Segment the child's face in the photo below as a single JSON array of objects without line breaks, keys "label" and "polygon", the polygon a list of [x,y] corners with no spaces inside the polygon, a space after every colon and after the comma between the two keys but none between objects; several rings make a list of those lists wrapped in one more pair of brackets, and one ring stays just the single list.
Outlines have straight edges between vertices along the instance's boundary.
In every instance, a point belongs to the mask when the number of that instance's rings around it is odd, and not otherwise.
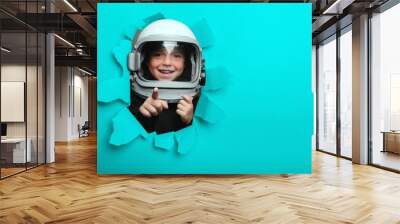
[{"label": "child's face", "polygon": [[176,49],[169,51],[165,49],[161,49],[151,53],[148,67],[150,72],[151,72],[155,79],[160,80],[167,80],[171,81],[177,78],[183,73],[184,67],[184,54],[180,51]]}]

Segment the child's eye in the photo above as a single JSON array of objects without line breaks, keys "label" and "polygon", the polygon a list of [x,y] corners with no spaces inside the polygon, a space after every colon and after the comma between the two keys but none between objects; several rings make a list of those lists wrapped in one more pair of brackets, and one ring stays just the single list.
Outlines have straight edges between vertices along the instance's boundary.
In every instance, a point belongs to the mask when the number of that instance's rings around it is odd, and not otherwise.
[{"label": "child's eye", "polygon": [[153,55],[151,56],[156,57],[161,57],[161,53],[153,53]]},{"label": "child's eye", "polygon": [[176,53],[178,54],[173,54],[173,57],[178,58],[183,58],[183,56],[184,55],[180,54]]}]

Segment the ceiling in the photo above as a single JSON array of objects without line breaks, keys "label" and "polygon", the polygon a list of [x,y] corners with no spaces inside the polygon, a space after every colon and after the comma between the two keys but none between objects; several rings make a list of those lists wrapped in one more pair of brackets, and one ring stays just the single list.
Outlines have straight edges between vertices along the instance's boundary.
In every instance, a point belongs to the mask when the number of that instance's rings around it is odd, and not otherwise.
[{"label": "ceiling", "polygon": [[[0,0],[0,16],[2,35],[2,43],[5,47],[7,42],[9,48],[13,48],[14,54],[25,53],[25,42],[24,33],[27,28],[29,32],[54,32],[59,36],[55,38],[56,52],[56,65],[68,65],[85,67],[96,72],[96,43],[97,17],[96,13],[97,7],[97,2],[183,2],[178,0],[173,1],[161,0],[145,0],[141,1],[125,0],[47,0],[47,6],[45,0]],[[238,0],[234,1],[220,0],[218,2],[258,2],[281,3],[297,3],[308,2],[312,3],[313,17],[312,16],[313,29],[312,34],[314,43],[336,32],[337,22],[341,19],[341,26],[346,26],[347,23],[351,24],[351,17],[367,10],[371,10],[385,3],[388,0],[265,0]],[[28,54],[35,52],[36,45],[28,38],[27,50]],[[215,0],[199,0],[194,2],[216,2]]]},{"label": "ceiling", "polygon": [[96,15],[97,5],[97,0],[47,0],[47,6],[45,0],[0,0],[0,18],[2,34],[2,47],[13,50],[1,59],[15,62],[29,60],[37,55],[36,51],[41,50],[43,44],[37,44],[36,35],[45,32],[54,32],[57,36],[55,40],[56,65],[62,65],[79,66],[95,73],[96,71],[96,41],[97,19]]}]

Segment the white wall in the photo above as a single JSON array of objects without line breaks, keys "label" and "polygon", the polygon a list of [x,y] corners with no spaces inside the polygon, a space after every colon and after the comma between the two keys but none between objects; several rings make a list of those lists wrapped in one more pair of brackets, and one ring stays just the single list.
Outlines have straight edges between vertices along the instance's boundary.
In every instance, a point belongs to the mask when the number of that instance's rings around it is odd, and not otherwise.
[{"label": "white wall", "polygon": [[[24,63],[24,65],[12,64],[1,65],[1,81],[12,81],[25,82],[26,68]],[[25,137],[25,122],[7,122],[7,137]],[[32,69],[33,68],[28,66],[28,71]],[[7,110],[7,108],[1,108],[1,110]]]},{"label": "white wall", "polygon": [[79,138],[78,128],[78,124],[83,125],[88,119],[88,77],[75,68],[69,67],[56,67],[56,76],[55,107],[55,122],[56,124],[55,141],[67,141]]},{"label": "white wall", "polygon": [[[27,106],[29,107],[27,115],[27,119],[29,123],[28,126],[28,137],[30,137],[29,134],[34,131],[30,131],[31,127],[35,132],[36,137],[36,123],[37,117],[36,113],[32,113],[32,111],[36,111],[37,104],[36,86],[37,81],[32,79],[31,75],[36,76],[36,66],[29,66],[25,67],[25,65],[11,64],[6,64],[1,66],[1,81],[11,81],[26,82],[25,78],[26,74],[26,68],[27,70],[29,87],[33,86],[36,88],[27,88]],[[7,137],[25,137],[25,122],[7,122]],[[9,108],[0,108],[3,110],[7,110]]]},{"label": "white wall", "polygon": [[[25,82],[25,74],[26,76],[25,68],[26,70],[25,65],[11,64],[7,65],[2,65],[1,68],[1,80],[4,81],[18,81]],[[7,122],[7,137],[25,137],[25,122]],[[1,108],[1,110],[7,110],[7,108]],[[28,70],[30,69],[28,66]]]},{"label": "white wall", "polygon": [[[78,124],[82,126],[86,120],[88,122],[88,76],[82,76],[82,73],[75,69],[74,72],[74,77],[73,84],[74,88],[71,88],[73,96],[72,95],[73,103],[71,100],[71,106],[74,106],[71,109],[71,130],[70,135],[74,138],[79,138],[78,128]],[[78,76],[77,74],[78,71]]]},{"label": "white wall", "polygon": [[70,84],[69,69],[66,67],[56,67],[55,70],[55,141],[64,141],[68,140],[68,118],[69,114],[68,110],[69,106],[68,103],[69,98],[68,94],[69,90],[68,89]]}]

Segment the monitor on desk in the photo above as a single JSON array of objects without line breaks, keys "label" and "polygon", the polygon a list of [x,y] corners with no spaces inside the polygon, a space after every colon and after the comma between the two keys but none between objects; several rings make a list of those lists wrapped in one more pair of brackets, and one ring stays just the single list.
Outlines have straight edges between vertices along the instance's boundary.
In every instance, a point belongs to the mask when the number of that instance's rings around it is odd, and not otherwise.
[{"label": "monitor on desk", "polygon": [[5,123],[1,123],[1,137],[4,138],[7,136],[7,124]]}]

